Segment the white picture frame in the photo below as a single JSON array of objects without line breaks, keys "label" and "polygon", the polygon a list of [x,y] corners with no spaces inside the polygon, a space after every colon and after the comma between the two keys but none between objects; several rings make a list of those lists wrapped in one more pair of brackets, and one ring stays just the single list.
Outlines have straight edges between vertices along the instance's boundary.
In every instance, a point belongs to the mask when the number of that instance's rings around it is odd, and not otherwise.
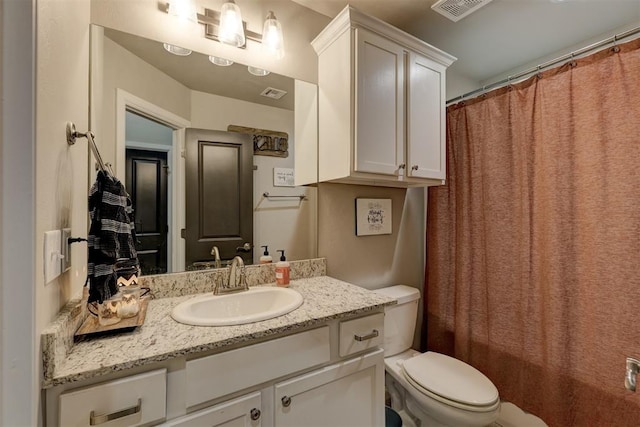
[{"label": "white picture frame", "polygon": [[384,235],[392,233],[392,199],[386,199],[356,198],[356,236]]}]

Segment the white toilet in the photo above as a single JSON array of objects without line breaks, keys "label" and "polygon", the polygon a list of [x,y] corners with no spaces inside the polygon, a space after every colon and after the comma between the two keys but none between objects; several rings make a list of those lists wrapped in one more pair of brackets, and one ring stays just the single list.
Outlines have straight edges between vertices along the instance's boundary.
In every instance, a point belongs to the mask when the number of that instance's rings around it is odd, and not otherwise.
[{"label": "white toilet", "polygon": [[379,289],[375,291],[398,300],[398,304],[387,307],[385,311],[384,330],[385,382],[391,396],[393,409],[400,411],[404,409],[412,418],[419,420],[421,426],[476,427],[491,425],[497,418],[501,407],[498,390],[488,378],[470,365],[451,357],[433,352],[420,353],[411,349],[417,316],[420,294],[417,289],[401,285]]}]

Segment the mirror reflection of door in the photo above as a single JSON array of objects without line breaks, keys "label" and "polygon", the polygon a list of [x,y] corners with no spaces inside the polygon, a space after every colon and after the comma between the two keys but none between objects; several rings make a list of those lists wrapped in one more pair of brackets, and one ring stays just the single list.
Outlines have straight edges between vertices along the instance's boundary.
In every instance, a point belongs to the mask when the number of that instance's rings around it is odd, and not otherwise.
[{"label": "mirror reflection of door", "polygon": [[[253,144],[251,136],[238,133],[197,129],[186,129],[186,229],[184,235],[186,242],[186,269],[197,269],[199,264],[213,261],[212,248],[217,246],[222,260],[229,260],[236,256],[241,256],[246,264],[253,262]],[[243,249],[248,242],[250,250]]]},{"label": "mirror reflection of door", "polygon": [[168,269],[169,250],[168,245],[168,177],[169,171],[168,156],[172,143],[172,129],[143,116],[127,111],[125,134],[126,134],[126,171],[125,184],[132,200],[136,237],[136,246],[142,274],[146,275],[166,273]]},{"label": "mirror reflection of door", "polygon": [[126,149],[127,179],[126,185],[130,192],[134,211],[134,218],[136,234],[136,246],[142,274],[159,274],[167,272],[167,234],[168,230],[167,215],[167,177],[168,169],[166,152]]}]

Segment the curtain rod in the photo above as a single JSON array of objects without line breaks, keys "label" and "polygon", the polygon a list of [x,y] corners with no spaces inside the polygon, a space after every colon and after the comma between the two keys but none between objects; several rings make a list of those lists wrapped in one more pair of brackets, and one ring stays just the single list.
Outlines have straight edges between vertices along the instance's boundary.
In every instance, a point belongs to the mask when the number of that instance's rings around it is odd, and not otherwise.
[{"label": "curtain rod", "polygon": [[564,55],[541,64],[496,82],[484,86],[480,88],[445,101],[448,104],[462,100],[470,96],[485,92],[499,87],[512,82],[525,76],[532,74],[583,54],[597,49],[607,45],[632,36],[636,34],[640,33],[640,27],[636,27],[624,32],[613,36]]}]

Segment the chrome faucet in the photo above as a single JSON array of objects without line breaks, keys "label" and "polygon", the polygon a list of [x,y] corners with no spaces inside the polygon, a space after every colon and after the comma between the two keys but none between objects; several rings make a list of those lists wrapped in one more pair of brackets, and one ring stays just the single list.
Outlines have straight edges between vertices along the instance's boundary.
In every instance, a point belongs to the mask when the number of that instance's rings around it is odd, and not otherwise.
[{"label": "chrome faucet", "polygon": [[214,245],[211,251],[211,255],[214,256],[214,268],[221,268],[221,260],[218,247]]},{"label": "chrome faucet", "polygon": [[627,357],[626,361],[626,365],[625,386],[628,390],[635,392],[636,390],[636,384],[637,376],[640,371],[640,360],[631,357]]},{"label": "chrome faucet", "polygon": [[242,258],[236,255],[233,259],[229,269],[227,284],[216,284],[213,291],[214,295],[218,295],[226,293],[244,291],[249,289],[246,280],[245,266]]}]

